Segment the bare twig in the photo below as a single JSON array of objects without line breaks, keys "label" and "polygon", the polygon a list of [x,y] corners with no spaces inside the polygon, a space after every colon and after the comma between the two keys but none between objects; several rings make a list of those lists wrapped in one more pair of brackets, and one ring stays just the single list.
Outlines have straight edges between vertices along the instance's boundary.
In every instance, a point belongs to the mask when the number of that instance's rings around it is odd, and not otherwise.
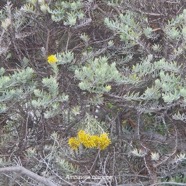
[{"label": "bare twig", "polygon": [[29,170],[21,166],[10,166],[12,167],[8,167],[0,168],[0,173],[10,173],[15,172],[20,174],[21,175],[25,175],[43,184],[47,186],[57,186],[57,185],[48,179],[44,177],[40,176]]},{"label": "bare twig", "polygon": [[167,156],[161,161],[155,164],[154,167],[156,168],[162,164],[166,163],[170,158],[171,156],[172,158],[173,154],[174,156],[177,150],[178,142],[177,130],[175,130],[176,134],[175,146],[172,153]]},{"label": "bare twig", "polygon": [[175,185],[182,186],[186,186],[186,184],[184,183],[170,182],[163,182],[159,183],[156,183],[150,186],[164,185],[174,185],[177,186]]},{"label": "bare twig", "polygon": [[95,167],[99,156],[100,154],[100,150],[98,150],[98,152],[92,165],[89,171],[91,174],[95,171]]},{"label": "bare twig", "polygon": [[49,45],[50,37],[50,31],[51,30],[47,29],[47,36],[45,50],[45,55],[48,56]]}]

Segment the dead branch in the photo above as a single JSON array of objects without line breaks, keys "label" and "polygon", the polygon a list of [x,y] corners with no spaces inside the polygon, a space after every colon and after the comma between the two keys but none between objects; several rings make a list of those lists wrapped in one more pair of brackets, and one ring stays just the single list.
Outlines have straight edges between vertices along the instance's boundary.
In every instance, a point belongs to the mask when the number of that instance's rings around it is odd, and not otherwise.
[{"label": "dead branch", "polygon": [[47,186],[57,186],[57,185],[48,179],[44,177],[38,175],[31,171],[26,169],[26,168],[19,166],[10,166],[12,167],[8,167],[0,168],[0,173],[10,173],[14,172],[18,173],[22,175],[25,175],[43,184]]}]

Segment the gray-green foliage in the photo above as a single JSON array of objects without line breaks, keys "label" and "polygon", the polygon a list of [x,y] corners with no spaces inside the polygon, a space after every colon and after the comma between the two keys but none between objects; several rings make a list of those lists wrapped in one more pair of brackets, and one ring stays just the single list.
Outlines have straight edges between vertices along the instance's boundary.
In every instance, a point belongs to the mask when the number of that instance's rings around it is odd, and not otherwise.
[{"label": "gray-green foliage", "polygon": [[107,88],[108,85],[107,84],[112,82],[112,81],[116,82],[120,82],[121,80],[121,76],[116,67],[116,63],[112,63],[110,64],[108,63],[108,59],[105,57],[100,57],[92,60],[89,60],[86,65],[81,68],[80,69],[75,71],[75,75],[78,80],[80,80],[79,86],[82,90],[86,90],[90,92],[97,93],[102,93],[110,91]]},{"label": "gray-green foliage", "polygon": [[27,68],[23,70],[17,72],[13,72],[15,73],[11,75],[4,75],[6,74],[2,73],[6,71],[2,68],[1,67],[0,86],[0,96],[1,112],[3,112],[9,109],[10,104],[14,104],[18,101],[23,100],[21,101],[25,102],[25,100],[29,95],[29,94],[33,92],[35,85],[36,84],[32,81],[34,76],[34,72],[31,68]]},{"label": "gray-green foliage", "polygon": [[166,25],[164,30],[169,38],[172,40],[178,40],[182,38],[185,40],[186,28],[185,23],[186,25],[186,9],[185,9],[182,14],[179,15],[175,18],[174,18],[168,22],[168,24]]},{"label": "gray-green foliage", "polygon": [[57,54],[58,62],[57,64],[61,64],[61,65],[73,62],[74,58],[74,53],[73,53],[69,51],[60,53]]},{"label": "gray-green foliage", "polygon": [[[148,53],[152,53],[145,58],[131,67],[130,73],[126,73],[123,77],[123,83],[135,86],[137,90],[133,89],[123,96],[127,101],[135,101],[141,104],[141,106],[146,104],[151,103],[152,107],[164,104],[172,104],[177,101],[182,100],[182,106],[184,106],[186,97],[185,79],[181,77],[183,64],[176,61],[183,54],[183,50],[185,47],[185,20],[186,14],[184,9],[183,13],[171,19],[166,25],[163,29],[168,38],[166,42],[170,42],[170,53],[167,57],[167,59],[163,58],[157,60],[152,52],[147,48]],[[153,29],[149,27],[145,27],[141,28],[135,18],[135,14],[129,12],[124,13],[126,14],[121,14],[113,19],[106,18],[105,23],[114,33],[119,34],[121,41],[142,47],[142,42],[139,40],[143,33],[147,38],[152,38]],[[152,47],[152,51],[160,52],[161,45],[155,44]],[[173,43],[177,43],[175,48]]]},{"label": "gray-green foliage", "polygon": [[171,49],[172,50],[170,54],[169,53],[169,58],[172,60],[177,59],[182,56],[185,52],[184,52],[186,48],[186,28],[185,24],[186,16],[186,9],[184,9],[182,13],[178,15],[174,18],[172,18],[164,28],[163,30],[166,34],[166,35],[170,42],[170,46],[169,46]]},{"label": "gray-green foliage", "polygon": [[[149,57],[143,60],[142,62],[135,65],[132,68],[131,74],[133,74],[133,75],[126,78],[125,76],[125,81],[130,80],[131,77],[134,78],[135,76],[137,81],[135,81],[135,78],[133,84],[140,84],[146,86],[146,87],[143,93],[139,96],[136,96],[140,94],[138,93],[133,94],[128,93],[128,96],[124,97],[129,100],[133,100],[132,96],[136,100],[144,100],[145,102],[151,100],[157,100],[161,98],[163,99],[165,103],[172,103],[180,98],[180,96],[184,96],[184,90],[185,82],[181,77],[180,75],[181,71],[181,66],[177,65],[177,63],[175,62],[166,62],[165,58],[158,61],[153,62],[152,60],[153,60],[152,56],[149,56]],[[149,79],[153,79],[150,84],[148,83]],[[129,81],[129,84],[133,82]]]},{"label": "gray-green foliage", "polygon": [[80,129],[78,130],[82,130],[82,129],[86,131],[86,132],[91,134],[93,135],[97,135],[102,133],[107,130],[107,126],[106,126],[105,122],[101,122],[99,121],[94,117],[87,113],[83,121],[79,124],[78,128]]},{"label": "gray-green foliage", "polygon": [[48,77],[50,78],[43,78],[42,82],[43,86],[43,89],[38,88],[34,90],[34,93],[35,97],[32,101],[32,105],[39,111],[41,108],[41,110],[45,110],[44,116],[47,118],[53,117],[60,113],[60,107],[63,102],[68,100],[68,96],[67,96],[63,94],[59,93],[59,88],[57,80],[53,77]]},{"label": "gray-green foliage", "polygon": [[[60,112],[60,107],[61,103],[68,100],[68,96],[64,95],[64,94],[59,92],[59,88],[58,83],[55,77],[52,76],[48,78],[43,78],[42,81],[42,86],[38,87],[38,83],[36,79],[37,74],[35,74],[34,70],[28,67],[28,68],[15,72],[11,75],[4,75],[5,70],[1,67],[0,88],[0,96],[1,112],[5,111],[9,108],[10,104],[14,104],[18,101],[22,106],[26,104],[27,106],[34,107],[39,115],[44,111],[45,118],[46,117],[53,117]],[[32,100],[32,96],[34,96],[33,98]]]},{"label": "gray-green foliage", "polygon": [[81,9],[83,6],[82,2],[79,0],[77,1],[71,2],[67,2],[63,1],[59,2],[57,1],[53,7],[48,8],[48,11],[51,15],[52,20],[56,22],[63,21],[64,21],[64,25],[74,26],[77,22],[79,20],[83,19],[84,17],[84,13]]},{"label": "gray-green foliage", "polygon": [[112,30],[116,33],[119,34],[121,40],[132,44],[133,45],[137,44],[138,42],[138,40],[142,33],[138,24],[135,20],[134,17],[133,13],[129,12],[128,12],[124,15],[125,14],[120,14],[119,17],[114,20],[110,20],[109,18],[105,18],[105,22],[106,26]]}]

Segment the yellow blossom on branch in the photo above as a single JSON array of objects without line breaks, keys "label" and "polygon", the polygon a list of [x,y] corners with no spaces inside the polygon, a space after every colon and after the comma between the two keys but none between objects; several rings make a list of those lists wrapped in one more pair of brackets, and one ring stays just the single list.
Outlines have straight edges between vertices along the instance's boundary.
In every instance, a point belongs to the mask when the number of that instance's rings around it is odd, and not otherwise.
[{"label": "yellow blossom on branch", "polygon": [[47,59],[48,63],[52,64],[57,62],[58,60],[56,56],[57,55],[50,55],[50,57],[49,55]]},{"label": "yellow blossom on branch", "polygon": [[70,147],[74,150],[77,150],[80,145],[80,143],[79,139],[75,137],[71,137],[70,139],[69,137],[68,143]]}]

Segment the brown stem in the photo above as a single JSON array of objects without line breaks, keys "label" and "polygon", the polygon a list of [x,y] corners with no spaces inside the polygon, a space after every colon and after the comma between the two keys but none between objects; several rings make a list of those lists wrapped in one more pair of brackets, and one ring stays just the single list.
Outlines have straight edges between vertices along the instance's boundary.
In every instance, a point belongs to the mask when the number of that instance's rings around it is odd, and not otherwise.
[{"label": "brown stem", "polygon": [[0,173],[8,173],[15,172],[20,174],[21,175],[25,175],[31,178],[32,178],[32,179],[44,184],[46,186],[57,186],[57,185],[48,179],[44,177],[38,175],[31,171],[26,169],[26,168],[19,166],[11,166],[13,167],[8,167],[0,168]]}]

